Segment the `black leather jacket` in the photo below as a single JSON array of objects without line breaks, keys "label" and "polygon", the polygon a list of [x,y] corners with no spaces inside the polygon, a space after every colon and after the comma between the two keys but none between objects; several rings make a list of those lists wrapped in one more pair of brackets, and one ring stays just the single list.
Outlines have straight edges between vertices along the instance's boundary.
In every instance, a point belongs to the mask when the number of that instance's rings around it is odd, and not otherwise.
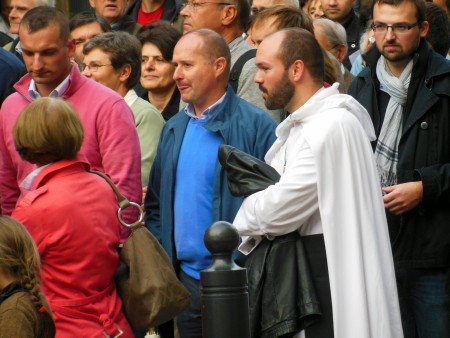
[{"label": "black leather jacket", "polygon": [[250,321],[251,337],[292,337],[301,330],[316,322],[320,318],[321,312],[310,271],[302,240],[297,231],[288,234],[276,237],[272,240],[264,239],[248,257],[246,264],[248,272],[250,311]]}]

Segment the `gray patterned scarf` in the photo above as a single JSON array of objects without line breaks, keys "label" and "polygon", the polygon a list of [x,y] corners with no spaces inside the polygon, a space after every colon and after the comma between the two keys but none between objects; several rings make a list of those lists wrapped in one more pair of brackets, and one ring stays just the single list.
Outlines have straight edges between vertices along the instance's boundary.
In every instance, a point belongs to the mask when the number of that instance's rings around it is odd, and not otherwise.
[{"label": "gray patterned scarf", "polygon": [[413,64],[413,60],[410,61],[403,71],[399,78],[395,77],[391,72],[387,65],[385,57],[381,56],[378,61],[376,71],[377,76],[380,82],[380,90],[384,91],[390,95],[390,99],[387,108],[375,151],[375,158],[382,188],[383,187],[391,186],[397,184],[397,175],[398,147],[402,131],[402,114],[406,101],[408,88],[410,83],[411,75]]}]

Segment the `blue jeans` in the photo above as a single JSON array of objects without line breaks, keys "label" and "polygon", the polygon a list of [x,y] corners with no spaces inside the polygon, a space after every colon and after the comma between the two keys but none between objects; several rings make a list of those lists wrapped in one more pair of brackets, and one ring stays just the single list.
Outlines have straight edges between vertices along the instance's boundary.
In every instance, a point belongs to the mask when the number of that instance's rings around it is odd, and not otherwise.
[{"label": "blue jeans", "polygon": [[406,338],[435,338],[450,337],[450,295],[445,291],[445,287],[447,280],[447,269],[426,269],[404,268],[397,268],[396,271],[398,292],[404,336]]},{"label": "blue jeans", "polygon": [[181,283],[184,285],[191,295],[191,301],[187,309],[178,315],[176,319],[178,330],[181,338],[202,338],[202,325],[201,306],[201,302],[200,281],[195,279],[188,275],[182,270],[181,270],[179,275]]}]

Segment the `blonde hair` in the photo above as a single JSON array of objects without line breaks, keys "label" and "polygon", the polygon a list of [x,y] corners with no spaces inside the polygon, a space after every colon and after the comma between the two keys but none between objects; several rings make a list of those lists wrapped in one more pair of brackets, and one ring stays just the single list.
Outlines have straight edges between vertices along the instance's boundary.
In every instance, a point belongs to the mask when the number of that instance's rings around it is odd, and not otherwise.
[{"label": "blonde hair", "polygon": [[42,300],[43,298],[41,291],[39,280],[40,262],[39,255],[35,243],[26,229],[21,223],[14,219],[6,216],[0,216],[0,268],[9,275],[18,280],[25,292],[29,294],[33,304],[38,312],[42,314],[43,325],[45,329],[43,331],[51,338],[54,334],[54,325],[52,317],[48,309],[45,308]]},{"label": "blonde hair", "polygon": [[33,163],[44,165],[62,159],[70,159],[75,157],[81,147],[84,136],[84,131],[80,120],[77,114],[69,104],[61,99],[47,97],[36,100],[31,103],[22,111],[17,120],[13,130],[15,146],[23,160]]}]

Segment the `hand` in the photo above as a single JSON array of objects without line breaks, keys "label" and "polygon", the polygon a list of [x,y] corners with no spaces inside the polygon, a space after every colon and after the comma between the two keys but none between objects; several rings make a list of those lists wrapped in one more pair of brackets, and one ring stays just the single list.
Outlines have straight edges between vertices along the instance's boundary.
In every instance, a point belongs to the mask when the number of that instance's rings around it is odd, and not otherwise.
[{"label": "hand", "polygon": [[412,182],[401,184],[396,185],[388,187],[382,189],[386,194],[383,198],[385,208],[396,215],[400,215],[410,210],[419,205],[422,199],[423,193],[423,187],[422,180],[418,182]]},{"label": "hand", "polygon": [[147,186],[146,186],[142,188],[142,200],[141,207],[144,208],[144,202],[147,191]]}]

